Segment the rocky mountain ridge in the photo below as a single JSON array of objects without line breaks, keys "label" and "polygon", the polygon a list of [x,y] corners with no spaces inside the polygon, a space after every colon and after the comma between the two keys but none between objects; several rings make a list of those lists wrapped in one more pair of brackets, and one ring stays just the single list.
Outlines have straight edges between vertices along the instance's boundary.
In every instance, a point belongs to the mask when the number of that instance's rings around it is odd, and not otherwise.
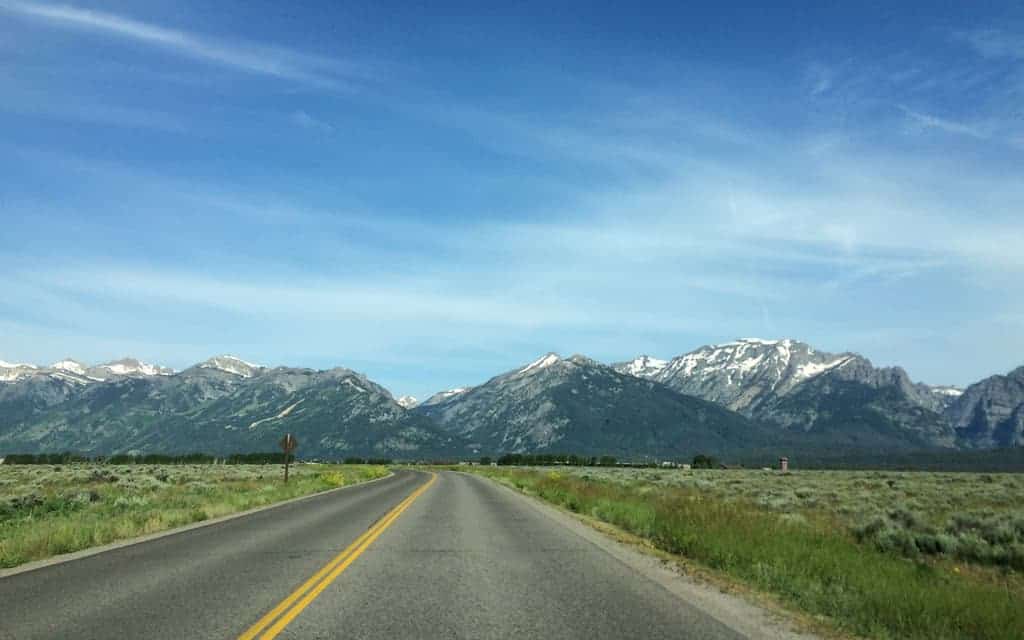
[{"label": "rocky mountain ridge", "polygon": [[1024,446],[1024,365],[1004,375],[995,375],[973,384],[963,391],[947,409],[946,414],[950,419],[961,440],[977,448],[1008,447]]},{"label": "rocky mountain ridge", "polygon": [[120,377],[144,377],[162,375],[172,375],[176,372],[170,368],[152,364],[128,357],[95,365],[88,365],[69,357],[46,366],[39,366],[31,364],[15,364],[0,360],[0,382],[13,382],[29,376],[50,376],[82,384],[101,382]]}]

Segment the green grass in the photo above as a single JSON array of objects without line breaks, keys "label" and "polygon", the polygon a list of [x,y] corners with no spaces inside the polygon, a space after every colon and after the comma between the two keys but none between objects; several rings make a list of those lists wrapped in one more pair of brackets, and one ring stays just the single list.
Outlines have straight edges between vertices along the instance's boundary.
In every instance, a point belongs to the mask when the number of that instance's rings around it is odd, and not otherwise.
[{"label": "green grass", "polygon": [[[1024,637],[1024,601],[1014,579],[994,579],[991,571],[978,578],[950,562],[909,558],[858,539],[836,515],[842,505],[822,503],[818,508],[782,511],[735,488],[760,475],[762,487],[785,481],[795,497],[801,488],[801,480],[763,472],[745,472],[748,478],[723,472],[687,474],[686,482],[671,482],[686,472],[672,471],[667,483],[660,472],[642,471],[636,478],[611,478],[618,470],[605,471],[563,469],[552,470],[477,469],[477,471],[568,509],[597,518],[646,539],[665,552],[682,555],[749,586],[777,595],[786,604],[808,613],[829,618],[842,631],[875,638],[958,639],[1016,639]],[[829,484],[819,477],[819,488]]]},{"label": "green grass", "polygon": [[68,465],[0,465],[0,568],[9,568],[27,562],[168,529],[386,475],[387,467],[363,465],[294,465],[288,484],[283,484],[280,465],[118,465],[72,464]]}]

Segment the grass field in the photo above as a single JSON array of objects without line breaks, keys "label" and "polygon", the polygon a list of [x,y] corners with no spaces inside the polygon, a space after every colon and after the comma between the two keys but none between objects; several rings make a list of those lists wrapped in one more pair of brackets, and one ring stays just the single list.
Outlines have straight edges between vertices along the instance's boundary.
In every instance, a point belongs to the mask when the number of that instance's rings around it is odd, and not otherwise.
[{"label": "grass field", "polygon": [[387,467],[364,465],[294,465],[288,484],[282,483],[282,467],[278,465],[124,465],[71,464],[67,465],[0,465],[0,568],[8,568],[27,562],[159,531],[337,487],[381,477],[388,473]]},{"label": "grass field", "polygon": [[785,606],[823,618],[840,631],[873,638],[943,638],[1024,639],[1024,567],[1021,563],[1024,534],[1024,476],[1009,475],[881,472],[797,472],[786,475],[767,471],[699,471],[565,467],[537,469],[477,468],[473,470],[571,510],[604,521],[650,541],[661,550],[682,556],[729,580],[776,596]]},{"label": "grass field", "polygon": [[853,471],[803,471],[787,474],[745,470],[720,470],[602,469],[568,468],[559,471],[579,477],[628,485],[689,489],[719,498],[744,501],[778,514],[791,521],[827,518],[859,539],[880,549],[914,557],[920,555],[945,557],[978,564],[1010,567],[1024,572],[1024,474],[936,473]]}]

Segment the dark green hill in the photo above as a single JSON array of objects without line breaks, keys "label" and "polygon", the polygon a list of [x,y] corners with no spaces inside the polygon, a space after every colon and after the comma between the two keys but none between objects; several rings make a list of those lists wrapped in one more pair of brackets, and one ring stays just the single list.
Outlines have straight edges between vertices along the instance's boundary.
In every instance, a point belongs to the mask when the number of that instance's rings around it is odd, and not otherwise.
[{"label": "dark green hill", "polygon": [[830,375],[824,375],[804,383],[788,395],[775,399],[760,409],[759,416],[766,421],[774,420],[791,432],[791,441],[804,449],[855,449],[875,451],[918,450],[938,447],[938,443],[953,444],[952,430],[941,415],[912,401],[895,385],[874,386],[861,382]]},{"label": "dark green hill", "polygon": [[17,452],[71,451],[92,454],[129,453],[181,453],[190,452],[227,453],[274,450],[281,435],[288,431],[299,437],[303,457],[331,457],[361,456],[414,458],[462,452],[460,438],[439,431],[430,420],[411,414],[396,403],[385,389],[348,369],[317,371],[306,369],[263,369],[249,377],[209,368],[196,367],[173,376],[123,379],[90,385],[66,400],[31,413],[29,417],[0,432],[0,451]]}]

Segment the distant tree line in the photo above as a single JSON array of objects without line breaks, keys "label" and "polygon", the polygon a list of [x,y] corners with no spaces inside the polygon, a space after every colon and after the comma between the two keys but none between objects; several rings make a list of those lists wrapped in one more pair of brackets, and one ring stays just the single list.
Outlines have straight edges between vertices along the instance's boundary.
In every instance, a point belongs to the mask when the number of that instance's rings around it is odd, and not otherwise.
[{"label": "distant tree line", "polygon": [[[508,466],[550,466],[557,465],[580,466],[613,466],[617,465],[617,458],[610,456],[583,456],[572,454],[504,454],[496,459],[497,465]],[[480,464],[489,465],[496,460],[488,456],[480,457]]]},{"label": "distant tree line", "polygon": [[[124,454],[116,454],[108,456],[96,456],[92,457],[69,453],[17,454],[10,454],[3,457],[4,464],[21,465],[50,465],[75,463],[126,464],[227,464],[235,465],[254,464],[284,464],[286,455],[281,452],[257,452],[222,456],[217,456],[201,453],[194,453],[177,455],[159,454],[132,455]],[[295,461],[295,454],[288,454],[289,463]]]},{"label": "distant tree line", "polygon": [[[495,458],[485,455],[478,460],[481,465],[489,465],[493,463],[502,466],[617,466],[654,468],[662,466],[662,462],[655,459],[642,461],[619,461],[616,457],[607,455],[599,456],[589,456],[570,454],[505,454]],[[715,457],[698,453],[692,460],[691,467],[695,469],[715,469],[721,466],[720,461]]]},{"label": "distant tree line", "polygon": [[380,465],[389,465],[393,464],[393,460],[388,458],[372,458],[350,457],[346,457],[343,461],[344,464],[357,464]]},{"label": "distant tree line", "polygon": [[69,453],[51,453],[49,454],[9,454],[4,457],[4,464],[66,464],[74,462],[89,462],[91,458]]},{"label": "distant tree line", "polygon": [[[790,459],[791,469],[853,469],[1012,472],[1024,472],[1024,447],[1004,449],[978,451],[864,452],[856,451],[830,455],[815,451],[783,451]],[[203,453],[88,456],[69,452],[32,454],[14,453],[0,456],[6,464],[33,465],[83,463],[134,464],[284,464],[283,452],[263,452],[216,455]],[[538,453],[534,454],[509,454],[479,457],[479,463],[486,466],[494,462],[500,465],[546,466],[555,465],[653,467],[662,466],[656,458],[639,461],[621,461],[613,456]],[[731,459],[734,466],[756,468],[777,466],[779,451],[771,452],[753,452]],[[699,454],[693,457],[691,465],[694,469],[722,467],[720,460],[711,455]],[[342,459],[345,464],[392,465],[395,460],[388,458],[368,458],[353,456]],[[433,460],[421,459],[420,464],[456,464],[459,460]],[[337,463],[337,459],[312,457],[306,461]],[[289,461],[295,461],[296,457],[292,454]]]}]

